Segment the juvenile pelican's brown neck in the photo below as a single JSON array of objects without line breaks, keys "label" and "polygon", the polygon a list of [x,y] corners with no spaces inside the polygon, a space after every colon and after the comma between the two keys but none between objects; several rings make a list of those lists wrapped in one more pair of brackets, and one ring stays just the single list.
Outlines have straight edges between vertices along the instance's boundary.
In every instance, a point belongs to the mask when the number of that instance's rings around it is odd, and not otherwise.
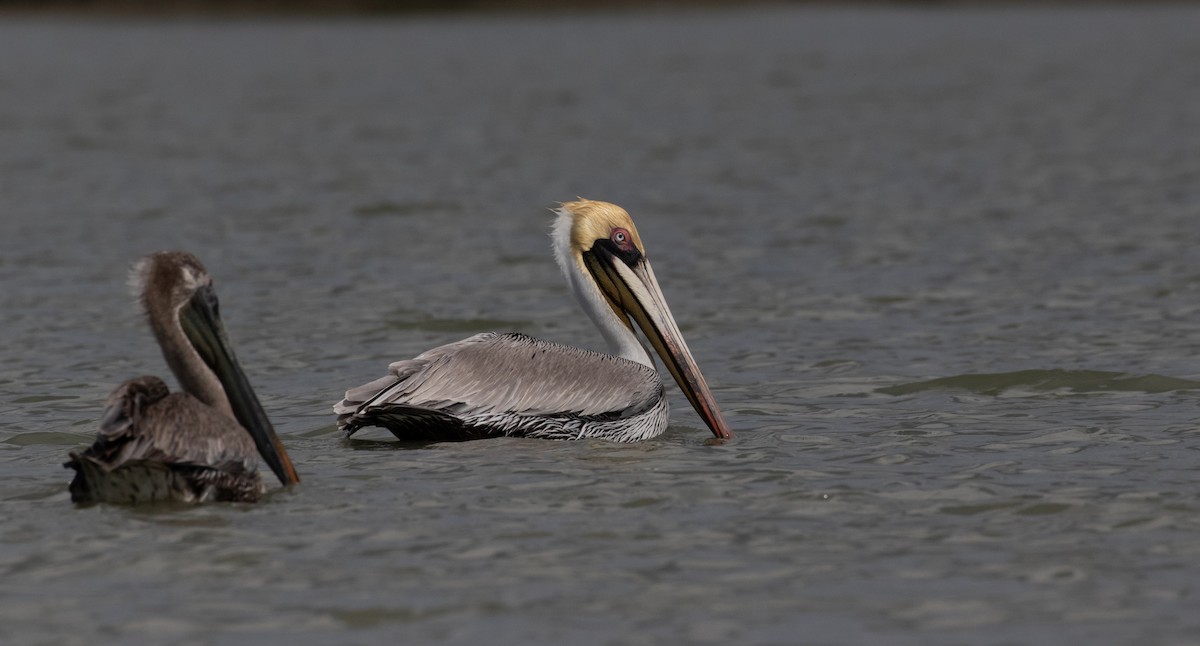
[{"label": "juvenile pelican's brown neck", "polygon": [[552,233],[553,245],[556,259],[578,303],[600,331],[606,342],[610,353],[655,369],[654,362],[633,331],[627,319],[623,320],[617,316],[573,249],[572,244],[573,216],[564,208],[558,210]]},{"label": "juvenile pelican's brown neck", "polygon": [[[220,380],[188,340],[180,321],[180,312],[191,305],[190,297],[209,279],[188,267],[180,279],[178,267],[165,270],[160,267],[161,257],[139,263],[133,269],[131,284],[137,288],[145,311],[146,319],[170,370],[179,381],[180,388],[197,399],[236,419]],[[184,280],[186,284],[180,289],[179,280]]]},{"label": "juvenile pelican's brown neck", "polygon": [[186,302],[173,308],[168,304],[148,297],[145,302],[148,320],[166,362],[180,384],[182,390],[192,395],[202,402],[236,419],[225,391],[216,375],[203,360],[186,336],[180,323],[180,309],[189,306]]}]

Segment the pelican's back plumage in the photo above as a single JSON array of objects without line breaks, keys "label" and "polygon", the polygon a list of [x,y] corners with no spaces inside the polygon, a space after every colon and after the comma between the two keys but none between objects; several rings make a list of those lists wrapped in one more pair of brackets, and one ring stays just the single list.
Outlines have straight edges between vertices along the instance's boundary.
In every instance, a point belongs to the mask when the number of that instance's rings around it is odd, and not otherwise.
[{"label": "pelican's back plumage", "polygon": [[630,441],[655,436],[666,428],[668,410],[661,381],[655,371],[634,361],[517,334],[482,333],[464,340],[435,348],[415,358],[390,364],[388,376],[348,391],[344,400],[335,407],[340,428],[351,434],[363,426],[383,426],[402,439],[462,440],[496,436],[522,436],[559,439],[593,437]]},{"label": "pelican's back plumage", "polygon": [[96,441],[82,453],[72,453],[66,465],[77,472],[70,485],[72,500],[77,503],[116,502],[132,504],[167,501],[200,502],[217,500],[256,501],[264,488],[257,470],[259,462],[253,440],[233,419],[186,393],[169,393],[166,384],[158,377],[148,376],[126,381],[109,396]]}]

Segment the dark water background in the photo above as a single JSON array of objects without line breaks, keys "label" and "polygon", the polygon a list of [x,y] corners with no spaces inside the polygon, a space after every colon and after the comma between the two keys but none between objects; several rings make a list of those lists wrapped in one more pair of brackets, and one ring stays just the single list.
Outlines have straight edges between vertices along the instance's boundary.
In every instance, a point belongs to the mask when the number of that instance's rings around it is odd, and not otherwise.
[{"label": "dark water background", "polygon": [[[317,20],[3,19],[0,31],[0,638],[5,643],[579,643],[1193,644],[1200,640],[1200,31],[1200,9],[1161,8],[787,9]],[[577,195],[619,202],[633,213],[672,308],[738,437],[717,446],[672,384],[673,425],[661,439],[634,445],[509,440],[400,446],[380,432],[349,442],[335,433],[329,407],[346,387],[378,376],[388,362],[481,330],[515,330],[596,348],[599,337],[573,305],[548,251],[549,206]],[[123,283],[128,265],[160,247],[194,250],[215,274],[231,339],[305,480],[261,505],[172,509],[72,508],[60,462],[91,438],[105,393],[128,376],[166,371]]]}]

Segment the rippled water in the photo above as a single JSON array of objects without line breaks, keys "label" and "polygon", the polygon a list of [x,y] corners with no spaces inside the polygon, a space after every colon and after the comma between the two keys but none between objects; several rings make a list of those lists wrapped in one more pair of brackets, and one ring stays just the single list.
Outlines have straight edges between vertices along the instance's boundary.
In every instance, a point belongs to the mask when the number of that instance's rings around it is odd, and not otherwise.
[{"label": "rippled water", "polygon": [[[0,26],[0,536],[0,641],[7,643],[178,642],[410,643],[1193,643],[1200,638],[1200,411],[1200,38],[1200,10],[1181,6],[1152,9],[776,9],[566,16],[465,16],[365,21],[148,22],[5,19]],[[515,330],[596,348],[599,338],[572,303],[549,253],[547,206],[580,195],[618,202],[633,212],[674,312],[738,437],[717,445],[672,385],[673,425],[661,439],[634,445],[507,440],[400,446],[382,432],[341,440],[328,408],[345,387],[376,377],[388,362],[480,330]],[[132,260],[160,247],[194,250],[216,277],[231,338],[305,481],[257,506],[140,509],[71,507],[61,461],[91,437],[105,393],[126,377],[166,371],[122,283]]]}]

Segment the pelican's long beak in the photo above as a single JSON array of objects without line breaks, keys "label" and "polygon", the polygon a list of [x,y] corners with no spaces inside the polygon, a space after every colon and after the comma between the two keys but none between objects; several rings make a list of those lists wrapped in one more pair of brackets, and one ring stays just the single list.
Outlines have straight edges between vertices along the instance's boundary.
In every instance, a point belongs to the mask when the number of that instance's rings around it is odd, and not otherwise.
[{"label": "pelican's long beak", "polygon": [[219,316],[216,294],[210,285],[199,288],[189,301],[180,309],[180,322],[185,334],[203,360],[215,374],[223,386],[231,408],[238,421],[251,435],[261,456],[284,485],[299,483],[299,477],[280,440],[241,368],[229,343]]},{"label": "pelican's long beak", "polygon": [[619,256],[617,251],[598,241],[591,250],[582,253],[584,262],[614,309],[632,318],[652,345],[692,406],[717,438],[730,438],[732,435],[708,386],[683,338],[671,313],[648,260],[640,254],[626,260]]}]

